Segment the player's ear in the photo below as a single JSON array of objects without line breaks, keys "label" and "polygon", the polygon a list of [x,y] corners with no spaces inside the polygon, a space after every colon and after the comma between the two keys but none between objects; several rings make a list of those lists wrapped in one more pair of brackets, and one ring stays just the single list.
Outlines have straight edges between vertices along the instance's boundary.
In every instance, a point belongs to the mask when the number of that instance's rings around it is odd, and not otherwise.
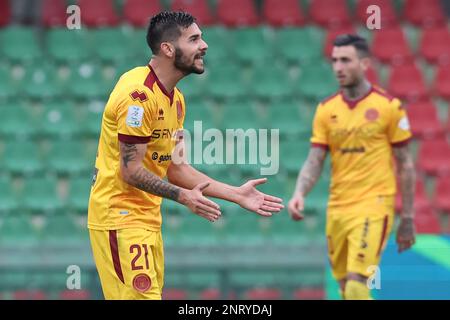
[{"label": "player's ear", "polygon": [[371,58],[369,57],[363,57],[361,60],[361,65],[363,69],[363,71],[367,71],[370,67],[371,65]]},{"label": "player's ear", "polygon": [[161,45],[160,49],[162,53],[166,56],[170,58],[173,58],[175,55],[175,49],[174,45],[169,42],[162,42]]}]

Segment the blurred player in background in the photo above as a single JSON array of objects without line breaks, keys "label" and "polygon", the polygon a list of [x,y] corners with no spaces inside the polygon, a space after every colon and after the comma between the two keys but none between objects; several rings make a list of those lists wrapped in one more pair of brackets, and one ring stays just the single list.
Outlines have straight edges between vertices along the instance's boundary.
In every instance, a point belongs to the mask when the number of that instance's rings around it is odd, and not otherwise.
[{"label": "blurred player in background", "polygon": [[[208,47],[195,20],[190,14],[182,12],[162,12],[152,18],[148,27],[147,42],[153,53],[153,57],[147,66],[137,67],[122,75],[111,94],[104,111],[95,170],[89,204],[88,225],[94,258],[106,299],[161,299],[163,285],[164,261],[161,227],[162,220],[160,208],[162,197],[179,202],[201,217],[213,221],[219,219],[221,213],[218,205],[204,196],[209,196],[234,202],[244,208],[263,216],[268,216],[282,209],[281,199],[261,193],[254,187],[265,182],[265,179],[251,180],[237,188],[214,180],[196,170],[184,161],[172,161],[174,147],[184,153],[182,130],[185,113],[185,103],[183,95],[175,86],[179,80],[192,73],[200,74],[204,72],[203,58]],[[162,179],[167,175],[168,182]]]},{"label": "blurred player in background", "polygon": [[299,174],[296,189],[288,206],[288,210],[293,220],[300,220],[304,218],[303,214],[305,198],[320,176],[327,151],[331,154],[332,174],[327,214],[326,234],[328,247],[328,253],[333,275],[339,282],[343,299],[370,299],[370,292],[366,281],[373,271],[372,266],[378,266],[383,251],[394,221],[394,199],[396,191],[395,167],[391,157],[394,155],[398,172],[403,205],[397,236],[399,253],[414,245],[415,239],[413,201],[415,181],[415,173],[413,159],[408,149],[408,142],[411,136],[407,115],[399,100],[391,96],[381,89],[369,83],[364,74],[370,64],[370,53],[366,40],[356,35],[341,35],[335,39],[332,55],[332,66],[341,88],[339,92],[321,102],[317,108],[314,120],[310,152]]}]

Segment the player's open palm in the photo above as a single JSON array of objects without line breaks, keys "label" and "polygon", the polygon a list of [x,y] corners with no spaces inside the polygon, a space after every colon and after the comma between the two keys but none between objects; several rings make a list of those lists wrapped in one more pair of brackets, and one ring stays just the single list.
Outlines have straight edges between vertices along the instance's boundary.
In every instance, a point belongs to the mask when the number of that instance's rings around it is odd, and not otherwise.
[{"label": "player's open palm", "polygon": [[284,207],[280,198],[265,194],[257,190],[256,186],[264,183],[268,180],[265,178],[260,179],[250,180],[238,188],[238,192],[240,196],[238,203],[241,207],[254,212],[262,216],[270,216],[274,213],[281,211]]},{"label": "player's open palm", "polygon": [[304,218],[303,212],[304,208],[304,199],[302,195],[300,194],[295,194],[291,199],[288,204],[288,212],[292,219],[296,221],[301,220]]},{"label": "player's open palm", "polygon": [[181,197],[180,202],[186,206],[194,213],[210,221],[215,221],[219,219],[221,215],[220,208],[216,203],[203,196],[203,190],[209,186],[210,182],[205,182],[197,185],[191,190],[184,190]]}]

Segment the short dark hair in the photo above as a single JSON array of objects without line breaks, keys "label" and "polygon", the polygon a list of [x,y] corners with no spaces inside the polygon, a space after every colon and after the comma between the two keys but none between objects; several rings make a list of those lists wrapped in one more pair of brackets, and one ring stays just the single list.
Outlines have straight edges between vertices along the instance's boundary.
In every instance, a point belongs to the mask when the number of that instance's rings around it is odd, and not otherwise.
[{"label": "short dark hair", "polygon": [[181,34],[180,28],[187,28],[193,24],[196,20],[191,14],[181,11],[163,11],[153,16],[150,21],[147,31],[146,39],[148,44],[154,55],[159,53],[161,43],[167,41],[173,41],[177,39]]},{"label": "short dark hair", "polygon": [[370,51],[369,46],[365,38],[355,34],[344,34],[337,36],[336,39],[335,38],[333,45],[338,47],[343,46],[351,46],[355,47],[355,48],[361,56],[365,57],[370,56]]}]

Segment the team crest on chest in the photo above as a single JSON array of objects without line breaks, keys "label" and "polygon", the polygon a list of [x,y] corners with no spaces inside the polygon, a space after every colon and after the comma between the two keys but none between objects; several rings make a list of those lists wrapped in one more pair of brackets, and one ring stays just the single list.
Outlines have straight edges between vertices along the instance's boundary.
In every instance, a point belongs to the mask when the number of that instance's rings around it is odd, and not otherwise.
[{"label": "team crest on chest", "polygon": [[372,109],[368,109],[365,114],[365,117],[367,120],[372,122],[377,120],[379,118],[379,114],[378,110],[371,108]]}]

